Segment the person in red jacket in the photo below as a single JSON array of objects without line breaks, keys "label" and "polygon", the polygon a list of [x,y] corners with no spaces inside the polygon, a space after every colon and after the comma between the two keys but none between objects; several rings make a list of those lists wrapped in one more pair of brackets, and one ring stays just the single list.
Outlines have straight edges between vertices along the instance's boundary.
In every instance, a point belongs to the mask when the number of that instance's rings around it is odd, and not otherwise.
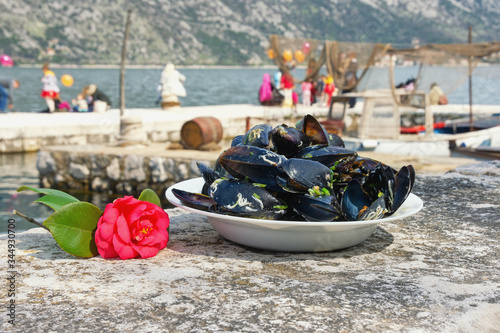
[{"label": "person in red jacket", "polygon": [[288,73],[284,73],[281,78],[280,87],[283,91],[284,98],[282,106],[287,107],[293,107],[294,103],[293,102],[292,93],[293,95],[293,90],[295,87],[294,81],[292,75]]}]

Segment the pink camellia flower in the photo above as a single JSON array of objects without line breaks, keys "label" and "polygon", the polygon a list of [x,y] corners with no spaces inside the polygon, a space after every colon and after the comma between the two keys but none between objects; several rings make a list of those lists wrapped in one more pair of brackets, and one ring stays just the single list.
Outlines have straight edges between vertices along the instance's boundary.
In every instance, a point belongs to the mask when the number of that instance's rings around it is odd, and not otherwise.
[{"label": "pink camellia flower", "polygon": [[137,200],[131,196],[125,196],[124,198],[115,200],[114,202],[107,205],[103,214],[98,221],[95,239],[99,254],[104,258],[111,258],[120,257],[120,259],[129,259],[138,257],[145,258],[153,257],[162,249],[166,247],[169,237],[167,230],[170,221],[167,213],[156,205],[149,202]]}]

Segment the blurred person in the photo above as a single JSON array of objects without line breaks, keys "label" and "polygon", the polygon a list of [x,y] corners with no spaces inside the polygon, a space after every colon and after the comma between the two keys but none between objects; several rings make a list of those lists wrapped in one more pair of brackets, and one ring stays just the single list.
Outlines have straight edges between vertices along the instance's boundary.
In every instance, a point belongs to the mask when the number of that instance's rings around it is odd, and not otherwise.
[{"label": "blurred person", "polygon": [[56,109],[56,101],[59,102],[60,98],[60,89],[58,85],[57,76],[56,78],[55,73],[50,70],[48,65],[49,64],[45,63],[42,69],[44,75],[41,80],[43,85],[41,95],[41,97],[45,99],[47,105],[47,109],[43,112],[53,113]]},{"label": "blurred person", "polygon": [[88,112],[89,110],[88,104],[86,99],[84,98],[83,94],[78,94],[76,99],[73,99],[72,102],[73,107],[72,110],[74,112]]},{"label": "blurred person", "polygon": [[14,89],[18,88],[20,84],[18,80],[14,79],[2,78],[0,78],[0,112],[6,112],[6,108],[11,109],[13,108],[13,95]]},{"label": "blurred person", "polygon": [[287,73],[283,73],[281,77],[280,87],[283,92],[284,98],[282,105],[284,107],[293,107],[294,105],[293,90],[295,87],[293,78],[291,74]]},{"label": "blurred person", "polygon": [[174,65],[172,63],[168,63],[165,67],[161,75],[161,79],[162,89],[161,94],[162,98],[162,102],[161,104],[163,109],[171,107],[180,106],[180,103],[178,97],[186,97],[186,91],[183,84],[187,78],[176,70]]},{"label": "blurred person", "polygon": [[[87,86],[82,90],[82,96],[87,99],[88,107],[89,111],[104,111],[110,108],[112,104],[110,98],[103,92],[99,90],[97,85],[95,84],[91,84]],[[104,110],[95,110],[95,103],[99,101],[103,101],[106,105],[104,109]]]},{"label": "blurred person", "polygon": [[311,106],[311,97],[313,88],[312,79],[313,78],[311,78],[307,80],[303,82],[302,82],[301,86],[302,94],[302,105],[305,106]]},{"label": "blurred person", "polygon": [[433,105],[444,105],[448,104],[448,100],[442,89],[440,88],[438,84],[434,82],[434,83],[431,84],[431,88],[429,94],[430,104]]}]

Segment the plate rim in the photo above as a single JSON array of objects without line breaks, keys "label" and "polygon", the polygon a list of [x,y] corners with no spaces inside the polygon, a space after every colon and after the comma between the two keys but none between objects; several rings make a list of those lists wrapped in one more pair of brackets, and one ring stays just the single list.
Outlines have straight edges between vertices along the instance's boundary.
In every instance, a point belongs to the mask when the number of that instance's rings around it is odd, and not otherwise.
[{"label": "plate rim", "polygon": [[297,221],[275,220],[268,220],[258,219],[228,215],[214,213],[193,208],[185,205],[172,194],[172,189],[175,188],[183,187],[188,184],[190,185],[200,183],[200,191],[202,185],[204,182],[203,177],[197,177],[178,182],[170,186],[169,186],[165,192],[165,196],[169,202],[175,206],[194,213],[206,216],[209,218],[214,218],[234,223],[238,222],[262,225],[289,226],[294,226],[299,227],[304,226],[311,227],[346,226],[359,227],[402,219],[418,213],[424,206],[421,198],[411,192],[403,204],[398,210],[404,207],[408,200],[415,201],[415,208],[407,212],[402,213],[396,216],[392,215],[380,219],[365,221],[329,221],[319,222]]}]

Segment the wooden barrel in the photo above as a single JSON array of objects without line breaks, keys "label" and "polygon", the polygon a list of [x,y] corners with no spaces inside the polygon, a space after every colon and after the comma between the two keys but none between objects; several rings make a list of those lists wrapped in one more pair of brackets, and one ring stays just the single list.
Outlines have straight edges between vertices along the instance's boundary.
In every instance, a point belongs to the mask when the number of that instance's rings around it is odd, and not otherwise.
[{"label": "wooden barrel", "polygon": [[189,148],[193,149],[197,149],[201,146],[208,143],[213,142],[217,143],[221,141],[223,133],[222,125],[218,119],[213,117],[197,117],[183,124],[181,131],[181,138],[183,145]]}]

